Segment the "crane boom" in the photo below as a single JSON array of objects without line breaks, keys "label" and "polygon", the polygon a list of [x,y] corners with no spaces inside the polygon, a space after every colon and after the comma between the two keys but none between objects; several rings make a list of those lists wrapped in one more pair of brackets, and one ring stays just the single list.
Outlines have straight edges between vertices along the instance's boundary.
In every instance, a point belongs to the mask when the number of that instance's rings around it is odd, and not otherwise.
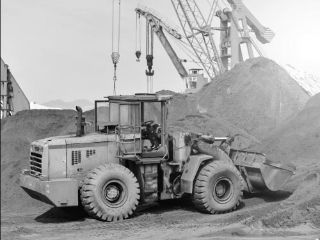
[{"label": "crane boom", "polygon": [[[263,44],[270,43],[275,35],[271,29],[263,26],[244,4],[241,0],[227,0],[232,9],[227,8],[221,9],[216,12],[216,16],[220,17],[221,23],[221,28],[227,30],[221,31],[221,43],[220,48],[221,54],[221,58],[225,68],[229,69],[231,68],[240,62],[244,61],[244,55],[247,55],[249,59],[254,57],[254,49],[262,57],[262,53],[258,46],[254,41],[249,32],[254,32],[257,39]],[[247,49],[240,47],[245,44]],[[232,59],[229,61],[230,57]]]},{"label": "crane boom", "polygon": [[198,59],[208,75],[212,80],[215,76],[219,75],[225,71],[225,69],[219,56],[219,53],[214,41],[213,36],[212,29],[209,22],[205,19],[202,13],[195,0],[171,0],[171,1],[184,32],[185,36]]},{"label": "crane boom", "polygon": [[163,29],[175,38],[180,39],[182,38],[181,34],[178,33],[176,29],[172,28],[167,24],[163,22],[160,18],[156,16],[146,9],[136,8],[135,10],[137,14],[139,14],[147,19],[147,22],[150,24],[151,28],[157,36],[160,41],[160,42],[167,53],[176,69],[181,77],[182,78],[184,78],[188,76],[188,72],[187,71],[183,65],[181,59],[180,59],[168,40],[165,34],[164,33]]},{"label": "crane boom", "polygon": [[257,19],[243,3],[241,0],[227,0],[234,10],[234,11],[238,16],[238,18],[245,18],[247,23],[251,28],[254,32],[258,40],[263,44],[271,42],[275,35],[271,29],[263,26]]}]

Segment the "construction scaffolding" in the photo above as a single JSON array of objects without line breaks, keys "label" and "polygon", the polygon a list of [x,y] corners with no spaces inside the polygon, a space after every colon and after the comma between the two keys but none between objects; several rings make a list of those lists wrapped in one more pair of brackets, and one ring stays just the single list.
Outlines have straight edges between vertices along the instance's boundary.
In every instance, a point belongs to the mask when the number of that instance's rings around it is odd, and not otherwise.
[{"label": "construction scaffolding", "polygon": [[8,65],[1,59],[1,119],[13,115],[18,111],[30,109],[30,104],[27,98],[15,79],[14,78],[10,71]]}]

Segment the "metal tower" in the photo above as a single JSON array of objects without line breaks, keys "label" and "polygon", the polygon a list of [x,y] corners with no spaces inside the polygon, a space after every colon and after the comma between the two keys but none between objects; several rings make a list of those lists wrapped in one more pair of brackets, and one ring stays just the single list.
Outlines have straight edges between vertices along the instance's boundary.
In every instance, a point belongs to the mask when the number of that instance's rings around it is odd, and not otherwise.
[{"label": "metal tower", "polygon": [[270,43],[275,35],[270,28],[265,27],[260,23],[243,3],[242,0],[227,0],[231,8],[220,9],[216,12],[216,16],[220,18],[220,26],[221,30],[220,39],[220,54],[223,64],[226,69],[231,69],[236,64],[245,60],[245,57],[250,58],[254,58],[254,49],[260,57],[263,55],[254,40],[250,34],[252,31],[255,35],[257,40],[263,44]]},{"label": "metal tower", "polygon": [[219,55],[218,48],[217,48],[213,38],[213,34],[210,21],[210,17],[206,20],[195,0],[171,0],[173,6],[185,35],[185,36],[198,59],[206,72],[211,79],[225,71],[223,64]]}]

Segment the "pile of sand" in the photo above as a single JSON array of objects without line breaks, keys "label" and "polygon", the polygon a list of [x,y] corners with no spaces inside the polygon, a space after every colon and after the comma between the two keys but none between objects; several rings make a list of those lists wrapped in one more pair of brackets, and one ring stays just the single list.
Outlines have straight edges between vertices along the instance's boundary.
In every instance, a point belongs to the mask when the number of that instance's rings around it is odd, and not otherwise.
[{"label": "pile of sand", "polygon": [[302,108],[309,99],[309,95],[298,85],[296,81],[289,76],[285,70],[274,62],[265,58],[256,58],[237,65],[230,71],[224,74],[219,77],[196,95],[198,106],[202,109],[215,116],[218,116],[230,122],[261,140],[269,131],[274,129],[284,122]]},{"label": "pile of sand", "polygon": [[264,58],[256,58],[237,65],[231,70],[218,77],[213,81],[197,93],[192,95],[175,94],[171,105],[169,109],[169,123],[174,128],[179,125],[179,129],[184,129],[190,131],[195,131],[217,135],[239,134],[237,147],[245,147],[258,142],[264,138],[273,130],[285,122],[303,108],[310,97],[284,69],[271,60]]},{"label": "pile of sand", "polygon": [[[264,226],[271,227],[292,227],[308,223],[320,228],[320,169],[319,165],[317,169],[313,169],[308,173],[303,174],[304,177],[300,180],[300,184],[296,188],[296,189],[290,197],[284,201],[280,203],[279,208],[274,209],[269,212],[266,216],[262,216],[260,221],[262,222]],[[296,181],[302,177],[300,176],[291,180],[296,182]]]},{"label": "pile of sand", "polygon": [[306,159],[317,159],[320,164],[320,94],[317,94],[310,99],[302,111],[298,113],[290,120],[283,124],[277,129],[270,134],[270,136],[263,140],[263,142],[257,149],[266,153],[272,158],[287,162],[293,162],[299,164],[299,162],[306,161]]},{"label": "pile of sand", "polygon": [[297,168],[296,174],[285,187],[294,192],[288,199],[281,203],[280,207],[272,211],[266,216],[261,216],[261,221],[265,226],[272,227],[290,227],[305,223],[310,223],[320,228],[320,93],[310,99],[303,110],[290,120],[272,132],[269,137],[263,140],[262,143],[254,148],[255,150],[265,152],[269,158],[283,162],[290,162],[295,164]]}]

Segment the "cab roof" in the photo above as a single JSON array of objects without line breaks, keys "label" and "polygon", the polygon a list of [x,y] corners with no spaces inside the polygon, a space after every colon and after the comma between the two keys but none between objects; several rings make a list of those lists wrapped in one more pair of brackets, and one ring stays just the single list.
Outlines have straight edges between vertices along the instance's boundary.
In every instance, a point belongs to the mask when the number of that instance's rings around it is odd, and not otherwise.
[{"label": "cab roof", "polygon": [[138,93],[134,95],[124,95],[112,96],[106,97],[111,101],[119,101],[136,102],[165,102],[173,98],[172,97],[171,95],[152,94],[142,93]]}]

